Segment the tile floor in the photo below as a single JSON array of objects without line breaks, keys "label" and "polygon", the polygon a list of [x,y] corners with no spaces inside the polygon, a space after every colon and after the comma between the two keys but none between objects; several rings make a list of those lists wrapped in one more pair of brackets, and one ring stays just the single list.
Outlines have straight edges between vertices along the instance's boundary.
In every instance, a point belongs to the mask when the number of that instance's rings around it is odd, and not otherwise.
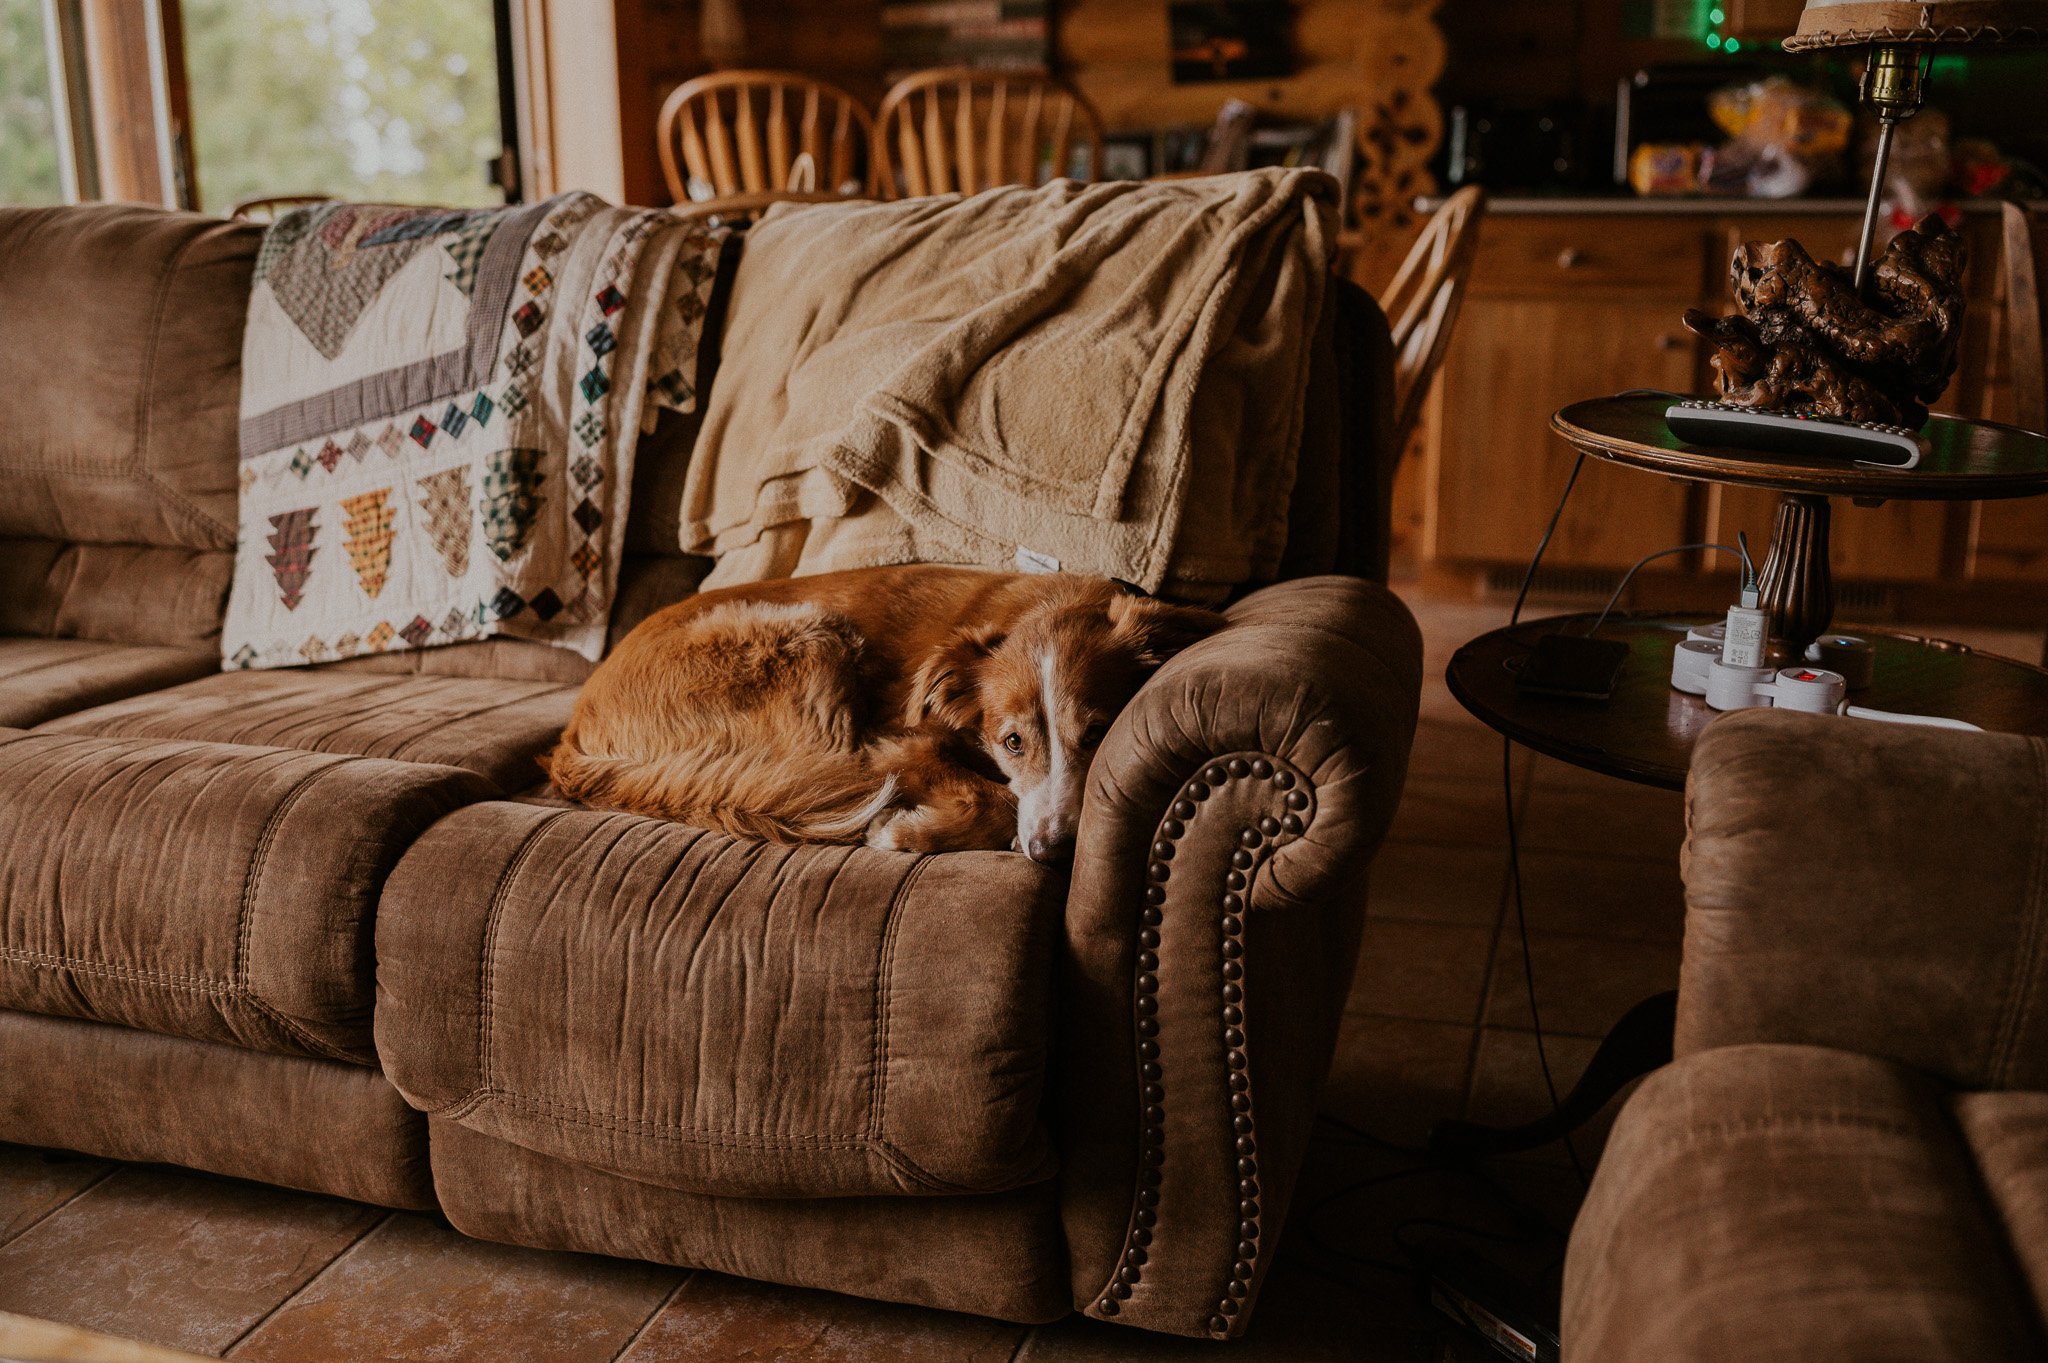
[{"label": "tile floor", "polygon": [[[467,1241],[439,1221],[187,1173],[0,1146],[0,1309],[219,1357],[297,1363],[445,1359],[679,1363],[685,1360],[1008,1360],[1215,1359],[1213,1347],[1075,1319],[1034,1329],[646,1265]],[[1374,875],[1372,904],[1318,1137],[1253,1330],[1233,1359],[1406,1361],[1431,1356],[1406,1251],[1436,1242],[1482,1251],[1528,1279],[1552,1284],[1582,1187],[1563,1146],[1491,1161],[1475,1174],[1437,1170],[1411,1153],[1438,1119],[1461,1115],[1504,1123],[1538,1116],[1548,1104],[1507,885],[1500,741],[1465,716],[1439,680],[1456,644],[1505,620],[1503,606],[1417,601],[1429,652],[1422,720],[1407,795]],[[1574,1079],[1607,1028],[1637,999],[1675,984],[1683,907],[1675,857],[1682,834],[1681,797],[1582,773],[1516,749],[1512,759],[1522,823],[1528,938],[1550,1069],[1560,1090]],[[1614,1107],[1574,1141],[1590,1168]],[[1980,639],[2026,657],[2027,640]]]}]

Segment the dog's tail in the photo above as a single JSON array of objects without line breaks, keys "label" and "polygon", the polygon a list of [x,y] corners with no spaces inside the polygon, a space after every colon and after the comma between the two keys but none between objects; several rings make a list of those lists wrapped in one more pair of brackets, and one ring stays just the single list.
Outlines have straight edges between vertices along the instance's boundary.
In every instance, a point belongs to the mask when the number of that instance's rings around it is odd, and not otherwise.
[{"label": "dog's tail", "polygon": [[543,764],[556,788],[563,796],[586,804],[679,821],[714,831],[784,843],[807,842],[854,843],[862,841],[871,822],[895,800],[897,778],[876,776],[857,753],[736,754],[645,759],[586,753],[565,739]]}]

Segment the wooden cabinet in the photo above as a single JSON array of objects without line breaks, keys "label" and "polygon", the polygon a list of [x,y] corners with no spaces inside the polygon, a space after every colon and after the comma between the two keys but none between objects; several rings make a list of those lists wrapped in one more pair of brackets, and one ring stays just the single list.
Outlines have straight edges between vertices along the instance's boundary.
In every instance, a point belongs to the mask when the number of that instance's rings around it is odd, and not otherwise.
[{"label": "wooden cabinet", "polygon": [[[1571,401],[1642,387],[1702,393],[1712,390],[1703,347],[1680,323],[1687,307],[1733,310],[1728,261],[1742,241],[1798,238],[1818,259],[1851,259],[1860,222],[1855,212],[1759,213],[1704,207],[1699,210],[1495,212],[1486,219],[1468,296],[1430,410],[1421,466],[1421,558],[1440,569],[1456,571],[1523,566],[1542,534],[1575,456],[1549,429],[1552,412]],[[1833,536],[1837,579],[1875,584],[1953,583],[1966,577],[2048,580],[2048,500],[1983,506],[1899,502],[1871,509],[1836,503]],[[1759,552],[1768,545],[1778,497],[1762,491],[1682,483],[1589,460],[1545,561],[1556,568],[1616,570],[1661,547],[1704,541],[1731,542],[1743,530]],[[2004,381],[2000,240],[1996,213],[1972,213],[1964,224],[1972,246],[1969,323],[1958,381],[1938,407],[1965,415],[1998,416]],[[1722,565],[1675,557],[1656,566],[1679,574]]]},{"label": "wooden cabinet", "polygon": [[[1690,336],[1676,322],[1689,300],[1652,297],[1471,298],[1464,307],[1443,376],[1440,440],[1434,450],[1436,507],[1426,518],[1427,554],[1441,559],[1513,562],[1527,559],[1548,521],[1572,464],[1571,452],[1548,434],[1552,412],[1589,394],[1644,387],[1683,391],[1692,387],[1696,358]],[[1569,567],[1625,566],[1660,544],[1683,543],[1688,515],[1685,485],[1589,460],[1552,542],[1548,563]]]}]

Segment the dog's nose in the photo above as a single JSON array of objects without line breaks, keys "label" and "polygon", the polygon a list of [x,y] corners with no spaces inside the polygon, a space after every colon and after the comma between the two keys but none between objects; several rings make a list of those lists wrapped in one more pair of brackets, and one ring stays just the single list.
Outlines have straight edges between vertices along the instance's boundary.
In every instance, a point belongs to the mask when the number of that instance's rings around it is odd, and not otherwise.
[{"label": "dog's nose", "polygon": [[1071,863],[1074,847],[1072,838],[1057,839],[1035,836],[1030,839],[1026,849],[1029,857],[1036,862],[1047,865],[1062,866]]}]

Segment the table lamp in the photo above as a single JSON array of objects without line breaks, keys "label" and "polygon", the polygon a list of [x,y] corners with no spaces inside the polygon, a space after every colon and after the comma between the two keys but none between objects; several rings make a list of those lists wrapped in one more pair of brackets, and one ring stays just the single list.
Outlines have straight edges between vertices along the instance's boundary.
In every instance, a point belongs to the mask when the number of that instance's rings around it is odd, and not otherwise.
[{"label": "table lamp", "polygon": [[1865,283],[1896,126],[1920,110],[1933,49],[1938,46],[2048,42],[2048,0],[1806,0],[1796,33],[1782,43],[1787,52],[1868,45],[1873,47],[1860,95],[1879,114],[1880,134],[1855,266],[1854,283],[1859,292]]}]

